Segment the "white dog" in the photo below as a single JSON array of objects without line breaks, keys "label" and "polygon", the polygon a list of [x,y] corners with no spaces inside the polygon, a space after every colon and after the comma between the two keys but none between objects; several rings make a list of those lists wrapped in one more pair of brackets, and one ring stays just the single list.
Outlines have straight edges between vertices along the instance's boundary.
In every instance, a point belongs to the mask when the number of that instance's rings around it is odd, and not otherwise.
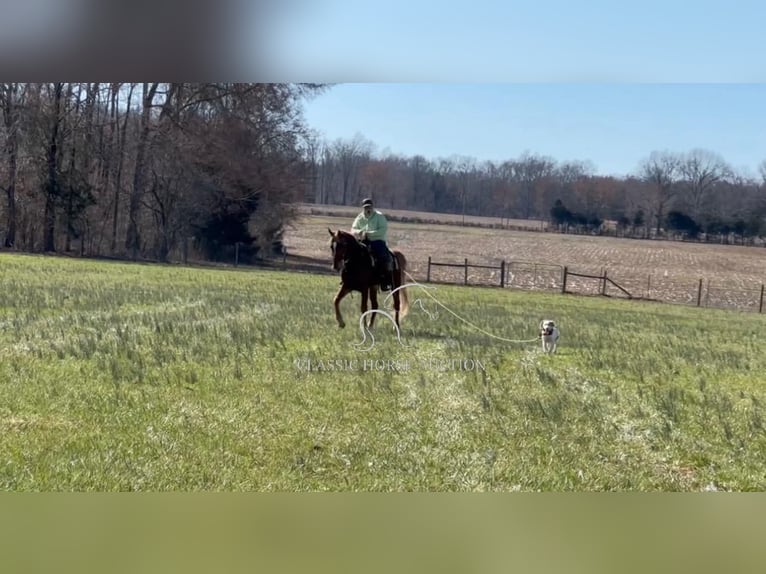
[{"label": "white dog", "polygon": [[557,346],[560,334],[558,329],[553,321],[549,320],[543,320],[540,324],[540,336],[542,344],[542,349],[544,353],[555,353],[557,349]]}]

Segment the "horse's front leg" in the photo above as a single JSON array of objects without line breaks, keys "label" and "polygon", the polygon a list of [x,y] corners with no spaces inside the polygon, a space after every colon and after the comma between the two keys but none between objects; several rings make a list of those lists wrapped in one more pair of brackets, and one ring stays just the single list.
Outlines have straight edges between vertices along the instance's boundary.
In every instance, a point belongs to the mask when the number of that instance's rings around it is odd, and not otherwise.
[{"label": "horse's front leg", "polygon": [[340,290],[339,290],[334,299],[334,304],[336,319],[337,323],[340,328],[344,328],[345,324],[340,311],[340,304],[342,299],[351,291],[344,286],[341,286]]},{"label": "horse's front leg", "polygon": [[[378,310],[377,291],[377,287],[372,285],[369,289],[369,293],[371,304],[372,310]],[[370,321],[369,324],[369,328],[372,329],[377,313],[371,313]]]}]

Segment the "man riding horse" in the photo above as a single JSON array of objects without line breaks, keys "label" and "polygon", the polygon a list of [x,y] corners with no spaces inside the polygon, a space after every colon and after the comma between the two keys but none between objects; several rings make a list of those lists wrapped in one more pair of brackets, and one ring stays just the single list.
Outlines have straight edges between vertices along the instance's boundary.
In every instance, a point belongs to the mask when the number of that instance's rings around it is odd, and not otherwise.
[{"label": "man riding horse", "polygon": [[358,239],[368,245],[373,257],[377,271],[381,278],[380,289],[387,292],[392,286],[393,259],[390,254],[387,245],[387,219],[379,210],[375,209],[371,198],[365,198],[362,203],[363,210],[355,219],[352,225],[352,233]]}]

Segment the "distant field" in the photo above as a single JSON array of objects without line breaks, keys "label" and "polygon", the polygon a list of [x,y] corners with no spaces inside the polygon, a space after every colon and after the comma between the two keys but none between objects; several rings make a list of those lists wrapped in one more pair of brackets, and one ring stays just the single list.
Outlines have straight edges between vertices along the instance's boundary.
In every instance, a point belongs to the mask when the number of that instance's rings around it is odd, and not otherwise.
[{"label": "distant field", "polygon": [[[566,265],[570,271],[599,275],[605,267],[610,277],[636,296],[676,303],[696,304],[700,279],[703,279],[703,303],[713,307],[727,307],[757,310],[761,284],[766,280],[766,249],[751,247],[644,240],[518,231],[449,225],[390,222],[389,245],[404,252],[416,277],[425,279],[429,255],[436,262],[463,263],[465,258],[475,264],[498,265],[504,259],[509,265],[511,287],[560,289],[562,267]],[[354,217],[334,217],[323,215],[306,215],[285,235],[289,253],[329,262],[327,227],[348,229]],[[499,271],[470,269],[468,282],[479,284],[499,284]],[[464,282],[463,269],[433,268],[432,280]],[[571,278],[568,287],[577,292],[597,293],[598,281]],[[608,294],[621,297],[620,291],[610,287]]]},{"label": "distant field", "polygon": [[[249,269],[201,269],[2,254],[0,266],[0,489],[24,491],[147,491],[180,490],[291,491],[683,491],[766,490],[766,356],[761,348],[762,317],[744,314],[735,321],[721,311],[520,291],[440,286],[428,292],[447,307],[441,307],[422,290],[414,287],[409,298],[422,300],[403,321],[403,347],[383,318],[375,330],[375,346],[368,352],[359,349],[358,296],[344,301],[345,331],[336,327],[331,302],[337,287],[337,277]],[[506,342],[533,339],[540,318],[555,318],[563,332],[557,356],[542,356],[535,342]]]},{"label": "distant field", "polygon": [[[407,210],[395,210],[381,207],[381,211],[394,218],[404,218],[420,220],[426,223],[430,222],[438,224],[459,224],[464,221],[469,224],[487,226],[502,225],[513,228],[536,229],[548,229],[548,221],[529,219],[511,219],[496,217],[475,216],[467,215],[463,218],[462,214],[454,214],[427,212]],[[336,205],[301,204],[299,208],[300,212],[307,215],[328,215],[354,217],[361,211],[361,207]]]}]

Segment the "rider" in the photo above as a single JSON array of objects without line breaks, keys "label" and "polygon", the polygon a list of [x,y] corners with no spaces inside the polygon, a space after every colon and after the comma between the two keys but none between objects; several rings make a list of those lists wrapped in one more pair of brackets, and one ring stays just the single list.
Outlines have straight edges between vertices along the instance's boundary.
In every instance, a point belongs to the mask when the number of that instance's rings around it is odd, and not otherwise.
[{"label": "rider", "polygon": [[378,210],[373,207],[373,202],[371,198],[365,198],[362,203],[363,210],[355,219],[352,225],[352,232],[357,239],[368,242],[376,262],[380,265],[385,272],[382,280],[381,289],[386,291],[391,289],[391,274],[393,270],[393,261],[389,255],[387,244],[387,221],[385,216]]}]

